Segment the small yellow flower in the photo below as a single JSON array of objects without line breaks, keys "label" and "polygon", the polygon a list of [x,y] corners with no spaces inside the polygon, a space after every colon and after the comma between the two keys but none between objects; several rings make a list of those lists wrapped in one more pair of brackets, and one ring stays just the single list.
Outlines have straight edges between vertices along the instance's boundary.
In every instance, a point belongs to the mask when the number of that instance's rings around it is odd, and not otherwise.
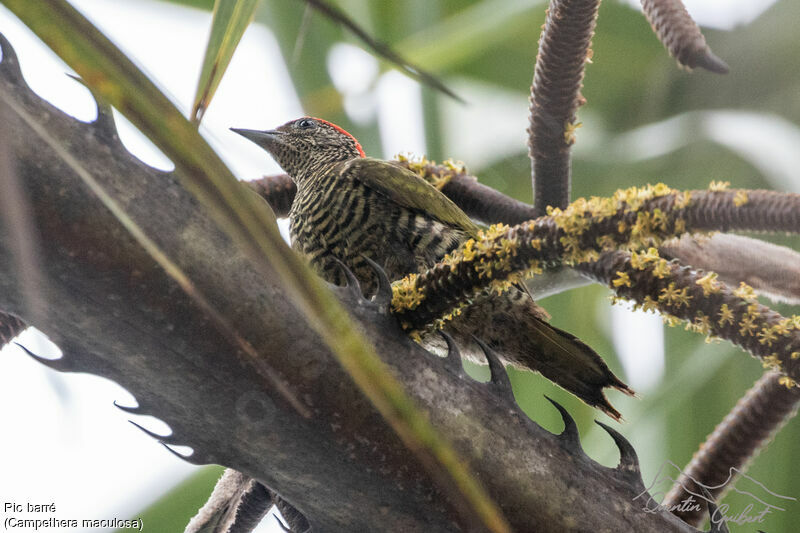
[{"label": "small yellow flower", "polygon": [[674,206],[677,209],[681,209],[686,207],[690,204],[691,200],[691,192],[687,191],[681,193],[677,193]]},{"label": "small yellow flower", "polygon": [[470,239],[464,243],[463,248],[461,253],[465,261],[472,261],[476,255],[476,251],[474,249],[475,241],[474,239]]},{"label": "small yellow flower", "polygon": [[401,280],[394,283],[392,287],[393,292],[392,307],[394,311],[414,310],[424,299],[423,289],[416,287],[417,274],[410,274]]},{"label": "small yellow flower", "polygon": [[776,369],[776,370],[781,368],[781,363],[777,355],[773,353],[767,356],[762,359],[762,366],[767,369]]},{"label": "small yellow flower", "polygon": [[566,252],[565,259],[574,261],[575,258],[569,256],[576,255],[580,249],[578,239],[573,236],[566,235],[562,237],[561,236],[560,241]]},{"label": "small yellow flower", "polygon": [[535,275],[539,275],[543,273],[543,269],[540,265],[540,262],[537,260],[532,260],[529,265],[527,277],[532,277]]},{"label": "small yellow flower", "polygon": [[734,295],[745,300],[750,301],[756,300],[757,296],[753,288],[745,283],[740,281],[740,286],[733,291]]},{"label": "small yellow flower", "polygon": [[704,296],[708,296],[711,294],[719,293],[720,289],[720,285],[717,280],[718,274],[713,272],[708,272],[707,274],[696,281],[696,284],[702,288]]},{"label": "small yellow flower", "polygon": [[791,318],[784,318],[778,322],[773,328],[776,334],[783,336],[787,336],[791,334],[790,328],[791,324]]},{"label": "small yellow flower", "polygon": [[787,376],[781,376],[779,379],[779,384],[785,386],[785,387],[790,389],[796,386],[796,382],[791,378]]},{"label": "small yellow flower", "polygon": [[613,236],[609,234],[605,234],[597,238],[596,241],[599,247],[604,250],[612,250],[616,249],[616,242]]},{"label": "small yellow flower", "polygon": [[774,331],[770,328],[763,328],[761,332],[758,335],[759,339],[759,343],[763,345],[765,344],[770,347],[771,347],[774,341],[777,340],[777,336]]},{"label": "small yellow flower", "polygon": [[669,266],[669,262],[663,259],[659,260],[661,261],[656,262],[653,268],[653,275],[658,278],[663,279],[671,273]]},{"label": "small yellow flower", "polygon": [[739,207],[746,204],[749,200],[747,192],[744,190],[738,190],[733,199],[733,202],[736,207]]},{"label": "small yellow flower", "polygon": [[631,287],[631,281],[629,276],[626,272],[618,271],[616,273],[618,277],[612,281],[612,286],[617,287],[623,286]]},{"label": "small yellow flower", "polygon": [[658,299],[670,305],[674,305],[676,307],[687,306],[692,297],[687,292],[687,288],[677,289],[675,282],[671,282],[666,288],[662,289]]},{"label": "small yellow flower", "polygon": [[576,262],[578,263],[589,262],[593,262],[599,260],[600,254],[597,250],[591,249],[589,250],[585,250],[583,253],[576,257]]},{"label": "small yellow flower", "polygon": [[730,187],[730,182],[726,181],[712,181],[709,186],[709,191],[724,191]]},{"label": "small yellow flower", "polygon": [[567,145],[573,145],[576,141],[576,133],[579,128],[583,126],[581,122],[576,123],[567,123],[565,127],[564,136],[564,140]]},{"label": "small yellow flower", "polygon": [[652,214],[652,227],[659,229],[666,231],[668,219],[666,215],[659,209],[655,209]]},{"label": "small yellow flower", "polygon": [[757,330],[757,326],[754,322],[752,318],[748,316],[743,318],[739,323],[740,328],[739,331],[740,335],[744,336],[746,335],[753,336],[755,331]]},{"label": "small yellow flower", "polygon": [[726,324],[733,324],[734,320],[734,316],[732,312],[727,304],[723,304],[720,308],[719,313],[720,319],[719,317],[718,324],[723,327]]},{"label": "small yellow flower", "polygon": [[645,296],[641,307],[644,311],[648,311],[657,312],[658,308],[658,303],[649,296]]},{"label": "small yellow flower", "polygon": [[479,278],[487,277],[485,278],[491,278],[492,272],[492,264],[488,263],[483,258],[475,264],[475,271],[479,273]]}]

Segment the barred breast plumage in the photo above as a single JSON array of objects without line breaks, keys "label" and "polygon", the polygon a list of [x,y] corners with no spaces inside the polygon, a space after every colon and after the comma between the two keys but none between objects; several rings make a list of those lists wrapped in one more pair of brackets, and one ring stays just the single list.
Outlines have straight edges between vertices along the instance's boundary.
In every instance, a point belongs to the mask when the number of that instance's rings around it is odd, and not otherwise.
[{"label": "barred breast plumage", "polygon": [[343,282],[341,269],[335,258],[348,266],[359,279],[366,294],[371,294],[375,287],[374,272],[363,257],[368,257],[384,267],[390,279],[399,279],[409,273],[431,266],[467,238],[467,233],[448,226],[424,214],[399,205],[357,180],[341,174],[341,168],[336,166],[328,172],[315,178],[299,189],[290,213],[290,235],[293,248],[304,255],[315,269],[326,279],[335,283]]}]

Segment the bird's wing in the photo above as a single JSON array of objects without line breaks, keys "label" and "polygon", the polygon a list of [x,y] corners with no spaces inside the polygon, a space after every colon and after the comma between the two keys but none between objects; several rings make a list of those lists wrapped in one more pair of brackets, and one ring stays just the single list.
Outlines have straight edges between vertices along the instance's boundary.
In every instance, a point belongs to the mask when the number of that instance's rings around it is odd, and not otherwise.
[{"label": "bird's wing", "polygon": [[398,204],[408,208],[424,212],[443,223],[463,231],[471,236],[477,236],[478,228],[461,209],[437,189],[420,177],[409,170],[379,159],[369,158],[357,158],[343,163],[341,173],[357,179],[367,186]]}]

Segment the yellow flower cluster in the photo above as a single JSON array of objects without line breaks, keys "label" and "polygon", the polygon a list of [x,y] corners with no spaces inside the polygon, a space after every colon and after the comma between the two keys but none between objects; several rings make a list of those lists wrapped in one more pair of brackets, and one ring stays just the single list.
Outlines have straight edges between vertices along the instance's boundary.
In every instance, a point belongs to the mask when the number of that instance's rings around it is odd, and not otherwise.
[{"label": "yellow flower cluster", "polygon": [[616,273],[618,277],[612,281],[612,286],[617,287],[623,286],[631,287],[631,281],[629,276],[626,272],[618,271]]},{"label": "yellow flower cluster", "polygon": [[424,179],[436,188],[440,190],[455,176],[459,174],[466,174],[467,171],[464,163],[450,159],[445,160],[441,165],[445,167],[446,171],[436,171],[436,162],[429,160],[424,156],[414,156],[408,153],[395,154],[395,160],[406,164],[410,170]]},{"label": "yellow flower cluster", "polygon": [[749,199],[747,192],[744,190],[738,190],[733,199],[733,202],[736,207],[740,207],[748,203]]},{"label": "yellow flower cluster", "polygon": [[596,223],[616,215],[636,212],[636,220],[631,226],[623,220],[619,221],[617,227],[618,236],[612,235],[599,235],[595,240],[598,247],[604,251],[618,249],[637,250],[656,245],[669,236],[678,235],[685,231],[686,223],[683,218],[673,218],[674,229],[669,231],[670,217],[658,208],[650,212],[639,211],[646,201],[671,194],[675,194],[675,207],[680,208],[688,206],[691,200],[691,192],[680,193],[663,184],[640,186],[616,191],[612,197],[608,198],[593,197],[589,199],[579,198],[564,209],[548,207],[547,213],[564,233],[560,241],[566,252],[564,261],[571,264],[595,260],[600,256],[594,247],[587,249],[581,245],[581,236]]},{"label": "yellow flower cluster", "polygon": [[[686,329],[706,335],[712,341],[714,332],[727,326],[735,327],[740,336],[756,339],[760,345],[772,349],[800,329],[800,316],[786,318],[771,326],[766,323],[753,288],[744,283],[732,292],[747,303],[735,305],[723,304],[708,315],[698,309],[693,311],[692,286],[679,286],[673,275],[671,263],[659,256],[656,246],[666,239],[680,234],[685,229],[685,221],[661,210],[641,211],[643,204],[649,200],[666,195],[674,195],[673,208],[682,209],[692,202],[691,192],[679,193],[662,184],[640,188],[636,187],[618,191],[610,198],[578,199],[563,210],[548,208],[548,213],[556,227],[562,231],[561,242],[565,252],[560,259],[567,265],[597,259],[600,250],[631,249],[630,269],[621,268],[611,282],[612,288],[633,287],[632,271],[647,271],[655,278],[667,280],[658,295],[645,295],[638,307],[648,311],[659,311],[668,325],[685,324]],[[475,288],[474,298],[484,298],[490,293],[502,293],[525,279],[542,272],[542,264],[536,259],[522,265],[518,258],[521,249],[541,251],[546,244],[539,237],[524,241],[519,237],[520,232],[502,224],[496,224],[483,231],[443,259],[452,271],[470,269],[486,282]],[[411,275],[393,284],[394,298],[392,304],[394,311],[414,310],[423,302],[426,296],[417,285],[417,275]],[[590,241],[584,235],[599,222],[628,213],[636,213],[616,225],[617,234],[601,235]],[[722,286],[716,273],[708,272],[694,282],[706,298],[721,292]],[[444,316],[436,320],[432,327],[441,328],[474,301],[466,299]],[[425,159],[412,163],[412,170],[432,181]],[[769,368],[781,368],[781,357],[776,351],[762,360]],[[743,205],[748,201],[746,192],[738,191],[733,200],[736,205]],[[709,188],[714,191],[726,190],[728,183],[714,182]],[[529,232],[536,230],[536,222],[532,221],[523,226]],[[448,168],[455,171],[464,170],[450,161]],[[686,321],[673,314],[684,308],[680,315],[690,315]],[[800,359],[800,350],[789,354],[792,359]],[[793,386],[794,382],[786,377],[785,383]]]},{"label": "yellow flower cluster", "polygon": [[744,282],[740,282],[740,286],[733,291],[735,296],[739,297],[743,299],[751,302],[756,300],[757,298],[756,294],[753,288]]},{"label": "yellow flower cluster", "polygon": [[[702,311],[698,311],[696,315],[692,321],[686,323],[685,330],[691,331],[708,336],[711,332],[711,323],[709,317],[705,315]],[[711,340],[707,337],[707,341]]]},{"label": "yellow flower cluster", "polygon": [[415,309],[425,299],[425,295],[422,289],[417,287],[418,274],[409,274],[402,279],[395,282],[392,285],[393,296],[392,301],[392,309],[396,312],[411,310]]},{"label": "yellow flower cluster", "polygon": [[692,296],[688,294],[688,288],[684,287],[680,289],[677,288],[675,282],[670,282],[668,286],[662,289],[658,297],[658,301],[679,308],[683,306],[689,307],[689,302],[692,298]]},{"label": "yellow flower cluster", "polygon": [[708,273],[696,281],[696,284],[702,288],[704,296],[710,296],[708,295],[719,293],[721,288],[721,284],[717,280],[718,274],[714,272],[708,272]]}]

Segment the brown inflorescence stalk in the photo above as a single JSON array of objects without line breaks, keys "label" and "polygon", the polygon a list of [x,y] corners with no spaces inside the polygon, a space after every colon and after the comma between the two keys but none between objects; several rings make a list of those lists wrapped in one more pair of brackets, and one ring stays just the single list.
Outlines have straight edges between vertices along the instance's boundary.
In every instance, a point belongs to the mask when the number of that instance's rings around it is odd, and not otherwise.
[{"label": "brown inflorescence stalk", "polygon": [[[798,233],[800,226],[800,194],[761,190],[725,189],[724,184],[712,184],[711,190],[697,190],[680,193],[684,198],[678,199],[676,195],[658,198],[647,203],[646,209],[652,211],[659,209],[666,211],[674,209],[676,200],[682,205],[686,196],[692,200],[682,207],[682,211],[676,215],[684,219],[695,231],[731,231],[780,232]],[[413,170],[439,188],[472,218],[488,223],[503,222],[509,224],[516,224],[535,218],[534,206],[516,200],[480,183],[460,166],[453,164],[440,164],[424,160],[418,162],[402,159],[396,163]],[[268,201],[278,217],[286,217],[296,190],[288,175],[282,174],[269,176],[246,183]]]},{"label": "brown inflorescence stalk", "polygon": [[256,192],[270,204],[277,217],[284,218],[288,216],[293,201],[297,191],[295,184],[287,174],[279,174],[265,176],[260,179],[244,182],[249,187]]},{"label": "brown inflorescence stalk", "polygon": [[531,159],[534,200],[537,216],[544,215],[548,206],[564,207],[569,203],[571,171],[570,148],[575,140],[575,133],[580,124],[576,123],[576,110],[584,101],[581,92],[585,64],[591,57],[590,45],[594,32],[600,0],[551,0],[539,43],[539,48],[531,90],[528,135],[529,155]]},{"label": "brown inflorescence stalk", "polygon": [[752,289],[743,283],[735,290],[717,281],[715,273],[704,273],[659,257],[655,248],[642,253],[606,252],[595,262],[578,265],[580,270],[612,288],[619,297],[633,301],[642,309],[660,312],[671,326],[685,321],[687,329],[729,341],[762,360],[763,366],[785,374],[778,380],[786,387],[794,386],[800,375],[800,316],[785,317],[758,302]]},{"label": "brown inflorescence stalk", "polygon": [[699,28],[687,11],[681,0],[641,0],[644,13],[658,37],[670,54],[674,58],[683,66],[690,68],[701,67],[712,72],[723,74],[728,72],[729,66],[712,52]]},{"label": "brown inflorescence stalk", "polygon": [[15,316],[0,312],[0,349],[4,346],[28,327],[23,321]]},{"label": "brown inflorescence stalk", "polygon": [[[800,400],[800,387],[787,388],[781,383],[782,375],[776,372],[769,372],[763,375],[739,401],[731,412],[720,422],[694,455],[691,461],[683,470],[681,476],[662,502],[666,508],[681,507],[680,503],[689,496],[686,489],[696,493],[701,491],[692,480],[697,480],[706,487],[715,499],[721,498],[726,490],[732,486],[737,475],[746,469],[750,461],[772,438],[788,420],[796,414]],[[695,498],[700,507],[694,507],[690,510],[673,510],[672,512],[691,525],[698,526],[706,517],[705,500]]]}]

